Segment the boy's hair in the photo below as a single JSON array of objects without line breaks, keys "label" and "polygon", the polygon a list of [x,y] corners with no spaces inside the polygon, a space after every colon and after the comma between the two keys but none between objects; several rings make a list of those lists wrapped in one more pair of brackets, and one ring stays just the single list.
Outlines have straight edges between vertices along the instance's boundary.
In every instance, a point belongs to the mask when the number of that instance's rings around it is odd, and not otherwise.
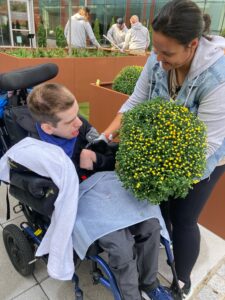
[{"label": "boy's hair", "polygon": [[73,106],[75,99],[74,95],[66,88],[60,84],[52,83],[45,83],[35,87],[29,95],[27,99],[27,104],[32,116],[37,122],[42,123],[51,123],[55,128],[60,119],[57,115],[57,113],[67,110]]}]

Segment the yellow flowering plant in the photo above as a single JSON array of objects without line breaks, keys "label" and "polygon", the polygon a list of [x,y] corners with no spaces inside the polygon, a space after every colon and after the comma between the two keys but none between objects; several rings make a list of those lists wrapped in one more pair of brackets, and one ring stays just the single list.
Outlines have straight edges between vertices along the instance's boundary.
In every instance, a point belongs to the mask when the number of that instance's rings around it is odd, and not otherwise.
[{"label": "yellow flowering plant", "polygon": [[172,101],[166,101],[160,98],[157,98],[139,105],[124,114],[122,120],[122,126],[120,132],[120,141],[116,159],[117,159],[116,170],[124,187],[131,190],[138,199],[142,200],[146,199],[153,204],[158,204],[163,201],[167,201],[169,197],[183,198],[187,195],[188,191],[203,175],[206,164],[206,128],[203,122],[186,108]]}]

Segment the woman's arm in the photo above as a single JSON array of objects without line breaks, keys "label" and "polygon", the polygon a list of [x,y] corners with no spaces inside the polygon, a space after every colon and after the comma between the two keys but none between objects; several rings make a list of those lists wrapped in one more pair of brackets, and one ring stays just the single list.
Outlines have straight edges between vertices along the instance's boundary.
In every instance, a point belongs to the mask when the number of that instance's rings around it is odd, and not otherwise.
[{"label": "woman's arm", "polygon": [[207,178],[207,174],[212,172],[219,162],[225,155],[225,151],[222,146],[225,140],[225,103],[224,99],[225,91],[225,83],[224,83],[218,87],[211,92],[205,97],[201,100],[198,111],[198,117],[206,124],[207,130],[207,139],[208,145],[206,157],[207,157],[207,169],[205,175]]}]

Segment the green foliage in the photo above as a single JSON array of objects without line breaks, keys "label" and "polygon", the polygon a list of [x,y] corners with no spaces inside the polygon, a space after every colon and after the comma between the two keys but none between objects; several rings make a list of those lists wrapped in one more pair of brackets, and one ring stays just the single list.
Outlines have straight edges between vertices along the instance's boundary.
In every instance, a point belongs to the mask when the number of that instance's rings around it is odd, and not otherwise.
[{"label": "green foliage", "polygon": [[177,198],[179,197],[184,198],[193,184],[197,183],[199,178],[203,175],[206,164],[206,128],[203,122],[198,119],[196,115],[190,112],[186,107],[179,105],[175,102],[158,98],[150,101],[146,101],[123,115],[120,133],[120,138],[119,149],[117,153],[117,165],[116,169],[120,179],[124,187],[131,190],[138,199],[142,200],[146,199],[153,204],[158,204],[166,200],[170,197]]},{"label": "green foliage", "polygon": [[151,24],[149,27],[149,34],[150,38],[149,51],[153,50],[152,49],[152,34],[153,30]]},{"label": "green foliage", "polygon": [[113,81],[112,89],[119,92],[129,95],[131,95],[133,92],[137,81],[143,69],[143,67],[139,66],[128,66],[124,68],[123,68]]},{"label": "green foliage", "polygon": [[80,114],[87,120],[89,120],[90,109],[89,106],[89,102],[79,102],[79,114]]},{"label": "green foliage", "polygon": [[96,38],[99,43],[101,39],[100,32],[100,26],[98,18],[96,18],[94,24],[94,26],[93,31]]},{"label": "green foliage", "polygon": [[223,37],[225,37],[225,27],[221,32],[220,36],[221,35]]},{"label": "green foliage", "polygon": [[67,43],[66,39],[64,35],[64,31],[61,25],[58,25],[56,28],[56,43],[57,47],[63,48],[66,47]]},{"label": "green foliage", "polygon": [[[21,48],[17,48],[17,49],[2,51],[10,55],[23,58],[33,58],[46,57],[50,58],[53,57],[57,57],[61,58],[69,56],[67,50],[62,48],[47,49],[39,48],[33,49]],[[92,49],[89,50],[85,49],[78,49],[74,48],[73,50],[72,48],[72,57],[110,57],[125,56],[127,55],[119,52],[112,52],[100,50]]]},{"label": "green foliage", "polygon": [[47,45],[47,40],[46,31],[43,24],[39,24],[37,32],[38,44],[39,47],[46,47]]},{"label": "green foliage", "polygon": [[111,26],[115,24],[115,19],[113,15],[109,28],[111,28]]}]

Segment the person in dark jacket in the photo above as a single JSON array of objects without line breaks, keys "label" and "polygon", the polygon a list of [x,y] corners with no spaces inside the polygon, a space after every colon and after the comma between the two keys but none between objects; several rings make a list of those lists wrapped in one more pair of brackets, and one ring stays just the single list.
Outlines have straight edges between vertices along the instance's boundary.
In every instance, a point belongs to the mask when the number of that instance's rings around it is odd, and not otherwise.
[{"label": "person in dark jacket", "polygon": [[[98,171],[113,170],[115,165],[114,151],[109,146],[102,144],[90,144],[92,148],[88,149],[91,136],[96,134],[90,124],[82,119],[78,115],[78,105],[76,100],[70,91],[61,85],[52,83],[45,83],[34,88],[28,97],[28,107],[34,120],[36,121],[35,126],[41,140],[60,146],[75,164],[77,172],[81,180]],[[143,295],[145,299],[162,300],[173,300],[168,291],[159,285],[157,278],[158,266],[158,259],[160,239],[160,225],[157,218],[152,218],[129,227],[108,234],[102,237],[98,241],[100,247],[108,253],[110,267],[115,276],[123,300],[141,300]]]}]

